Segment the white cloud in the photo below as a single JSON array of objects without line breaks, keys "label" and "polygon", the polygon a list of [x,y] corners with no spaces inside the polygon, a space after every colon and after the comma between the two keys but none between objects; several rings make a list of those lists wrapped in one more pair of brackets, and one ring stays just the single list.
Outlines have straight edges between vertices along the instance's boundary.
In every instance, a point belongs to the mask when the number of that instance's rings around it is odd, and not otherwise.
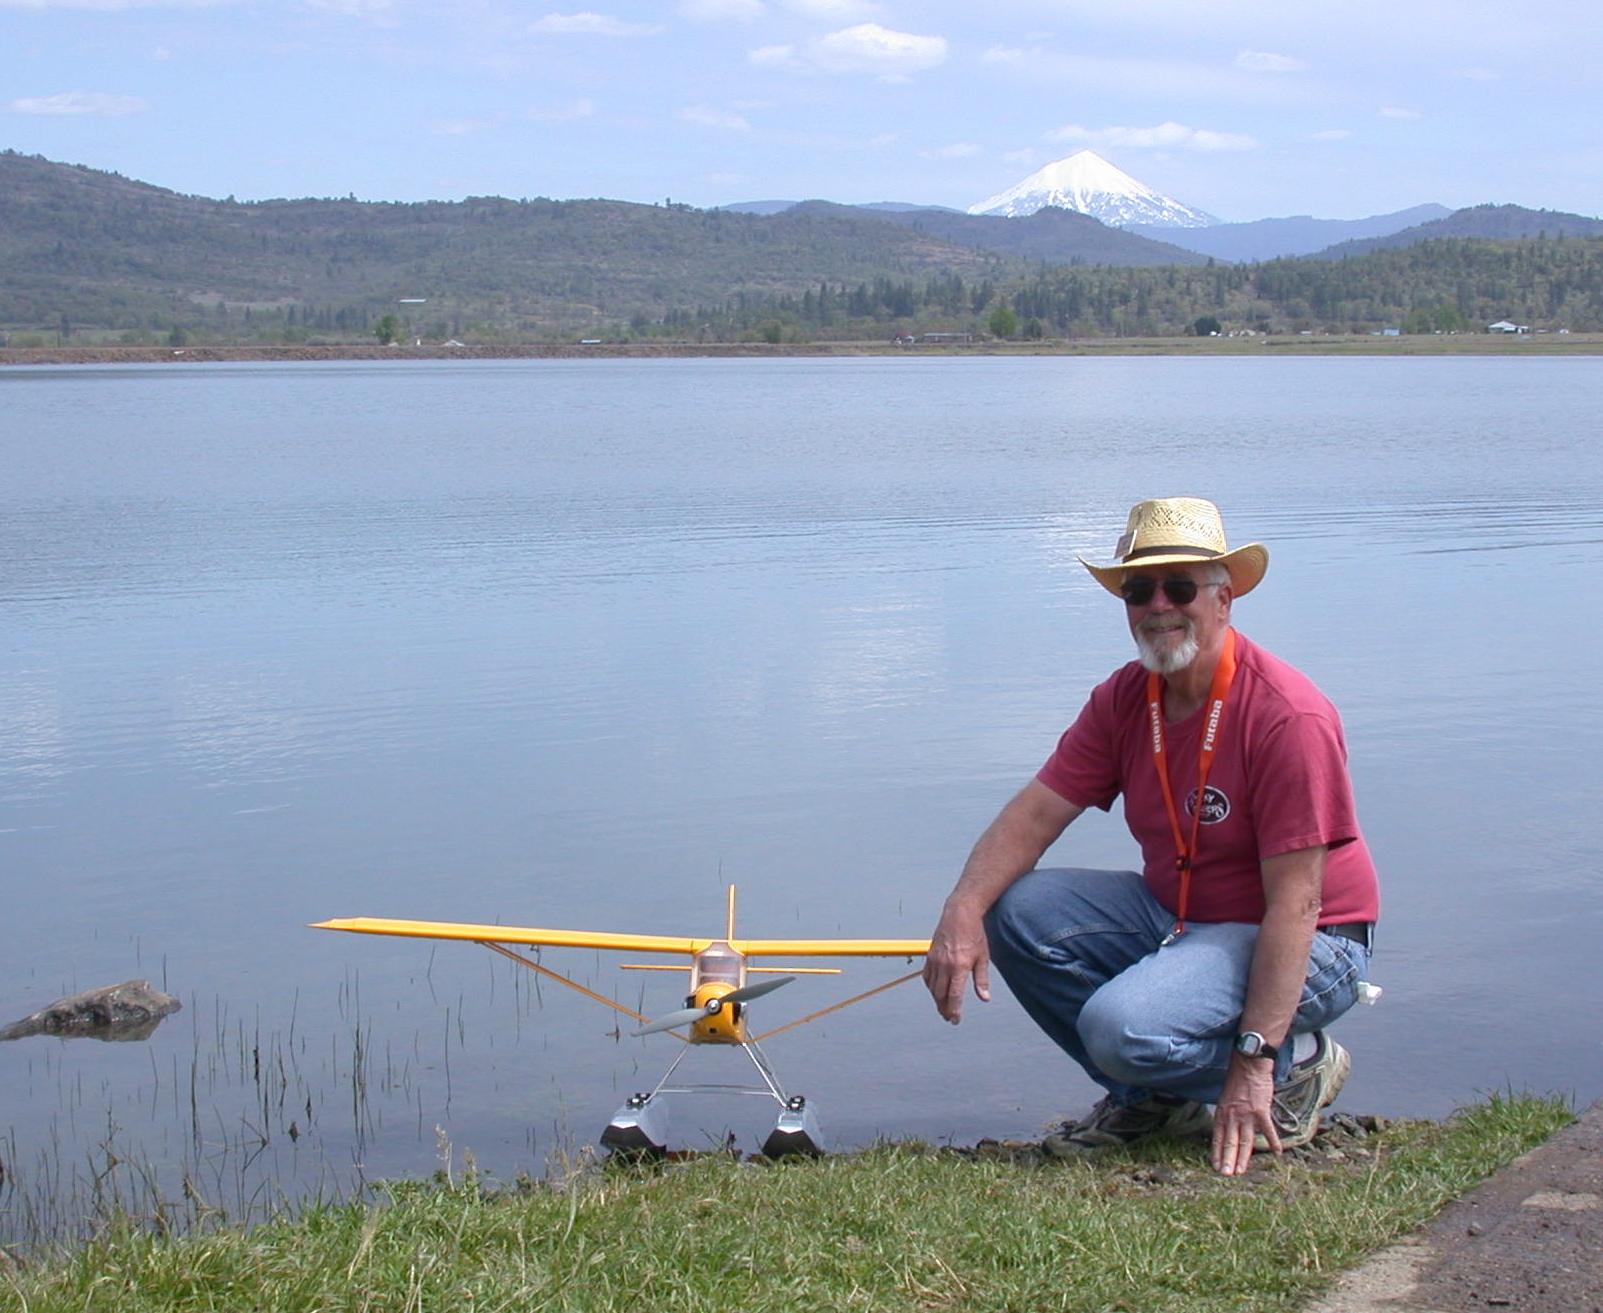
[{"label": "white cloud", "polygon": [[1387,118],[1405,120],[1419,119],[1423,117],[1422,113],[1404,108],[1396,107],[1385,107],[1379,110],[1379,116]]},{"label": "white cloud", "polygon": [[947,43],[943,37],[916,35],[893,30],[874,23],[863,23],[825,35],[815,44],[821,64],[831,71],[905,72],[917,71],[940,64],[947,58]]},{"label": "white cloud", "polygon": [[753,65],[835,73],[868,73],[884,81],[906,81],[911,73],[936,66],[947,59],[948,50],[945,38],[902,33],[874,23],[863,23],[830,33],[804,46],[771,46],[752,51],[748,57]]},{"label": "white cloud", "polygon": [[532,109],[525,112],[523,118],[532,122],[551,124],[569,122],[593,116],[597,108],[595,101],[588,98],[583,98],[567,105]]},{"label": "white cloud", "polygon": [[585,11],[572,14],[549,13],[530,26],[529,31],[540,33],[581,34],[611,36],[635,36],[654,35],[664,31],[660,25],[629,22],[607,15]]},{"label": "white cloud", "polygon": [[12,113],[47,116],[58,115],[79,115],[109,117],[124,117],[149,111],[153,108],[150,102],[138,97],[97,93],[71,92],[42,97],[21,98],[10,101],[5,108]]},{"label": "white cloud", "polygon": [[676,11],[681,17],[695,21],[751,21],[763,17],[766,11],[762,0],[681,0]]},{"label": "white cloud", "polygon": [[757,48],[748,53],[748,62],[757,67],[800,68],[806,67],[797,54],[796,48],[788,45],[776,45]]},{"label": "white cloud", "polygon": [[1311,134],[1311,139],[1318,141],[1336,141],[1349,139],[1352,135],[1351,131],[1347,129],[1328,129]]},{"label": "white cloud", "polygon": [[882,6],[869,0],[783,0],[788,9],[809,18],[830,22],[848,22],[868,20],[880,16],[882,12]]},{"label": "white cloud", "polygon": [[986,63],[1022,66],[1045,53],[1040,47],[1026,48],[1020,47],[992,46],[982,54],[982,62]]},{"label": "white cloud", "polygon": [[1305,71],[1308,67],[1307,62],[1297,58],[1269,52],[1242,50],[1234,60],[1235,67],[1250,71],[1260,72],[1283,73]]},{"label": "white cloud", "polygon": [[1107,147],[1138,149],[1181,149],[1205,152],[1241,151],[1258,149],[1262,144],[1253,137],[1193,128],[1171,121],[1153,127],[1137,128],[1117,126],[1091,130],[1079,125],[1068,125],[1047,134],[1049,140]]},{"label": "white cloud", "polygon": [[691,106],[675,111],[674,117],[679,120],[696,125],[726,130],[743,131],[750,129],[750,124],[739,115],[714,109],[707,106]]}]

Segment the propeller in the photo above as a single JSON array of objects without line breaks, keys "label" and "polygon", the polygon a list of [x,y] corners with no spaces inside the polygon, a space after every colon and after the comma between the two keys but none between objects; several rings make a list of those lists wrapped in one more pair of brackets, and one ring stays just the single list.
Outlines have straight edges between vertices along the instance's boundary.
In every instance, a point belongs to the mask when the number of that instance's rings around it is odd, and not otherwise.
[{"label": "propeller", "polygon": [[631,1034],[636,1037],[677,1028],[716,1015],[725,1005],[739,1005],[769,993],[795,980],[796,976],[784,976],[773,980],[745,985],[715,999],[702,1006],[688,1006],[669,1013]]}]

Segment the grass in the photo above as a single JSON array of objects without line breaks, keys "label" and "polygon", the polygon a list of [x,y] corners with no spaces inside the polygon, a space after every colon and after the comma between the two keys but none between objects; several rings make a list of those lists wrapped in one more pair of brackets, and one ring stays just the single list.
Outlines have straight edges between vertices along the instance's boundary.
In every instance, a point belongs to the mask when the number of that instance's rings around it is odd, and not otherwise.
[{"label": "grass", "polygon": [[497,1313],[503,1310],[679,1313],[883,1310],[1223,1312],[1296,1309],[1345,1267],[1418,1225],[1469,1187],[1571,1119],[1565,1101],[1552,1097],[1498,1094],[1443,1122],[1397,1122],[1328,1151],[1266,1162],[1242,1179],[1213,1176],[1198,1145],[1160,1144],[1089,1163],[1059,1163],[1018,1151],[962,1152],[899,1144],[817,1161],[755,1166],[712,1155],[655,1168],[577,1168],[561,1181],[493,1191],[473,1176],[387,1185],[373,1201],[311,1208],[298,1218],[171,1238],[126,1216],[109,1220],[96,1238],[72,1251],[0,1273],[0,1309],[31,1313],[154,1313],[158,1310],[256,1310],[273,1313]]}]

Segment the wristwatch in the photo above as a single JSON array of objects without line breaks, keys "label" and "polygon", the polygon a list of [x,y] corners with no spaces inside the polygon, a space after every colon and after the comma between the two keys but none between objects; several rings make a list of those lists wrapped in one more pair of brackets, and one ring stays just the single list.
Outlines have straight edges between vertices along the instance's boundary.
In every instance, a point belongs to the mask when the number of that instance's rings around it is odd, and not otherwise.
[{"label": "wristwatch", "polygon": [[1278,1055],[1278,1049],[1267,1042],[1262,1034],[1254,1031],[1246,1031],[1237,1035],[1234,1044],[1235,1051],[1248,1058],[1266,1058],[1274,1061]]}]

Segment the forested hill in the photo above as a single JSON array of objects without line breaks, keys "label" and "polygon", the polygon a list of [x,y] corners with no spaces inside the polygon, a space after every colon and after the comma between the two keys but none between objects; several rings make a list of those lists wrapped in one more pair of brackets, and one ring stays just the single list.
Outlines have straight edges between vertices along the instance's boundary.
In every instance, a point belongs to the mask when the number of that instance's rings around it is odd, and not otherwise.
[{"label": "forested hill", "polygon": [[1446,239],[1469,238],[1499,241],[1569,237],[1603,237],[1603,220],[1565,212],[1530,209],[1518,206],[1485,204],[1457,210],[1446,216],[1383,236],[1343,242],[1317,253],[1317,258],[1337,259]]},{"label": "forested hill", "polygon": [[[1506,319],[1544,331],[1603,332],[1603,237],[1512,239],[1443,239],[1341,260],[1287,259],[1234,266],[1141,268],[1041,268],[1028,280],[999,287],[979,323],[1002,335],[1032,337],[1168,336],[1200,331],[1329,334],[1484,332],[1489,324]],[[810,294],[705,308],[680,322],[681,329],[706,325],[729,337],[773,321],[798,337],[839,335],[846,315],[871,313],[879,323],[892,318],[886,309],[841,296],[831,299]],[[950,322],[952,307],[943,298],[908,289],[912,297],[900,313],[914,325]]]},{"label": "forested hill", "polygon": [[1085,214],[1050,206],[1028,216],[1009,218],[992,215],[971,215],[946,209],[905,206],[881,209],[845,206],[822,201],[805,201],[785,212],[861,218],[867,209],[878,221],[903,225],[946,241],[1004,254],[1057,264],[1132,267],[1208,264],[1210,256],[1156,239],[1106,225]]},{"label": "forested hill", "polygon": [[188,196],[98,171],[5,151],[0,157],[0,328],[72,325],[135,328],[242,310],[315,327],[367,326],[402,298],[427,298],[428,316],[458,333],[521,334],[597,322],[658,318],[671,309],[834,282],[957,276],[969,282],[1022,278],[1031,267],[1021,260],[944,241],[927,233],[865,217],[788,214],[762,216],[600,200],[559,201],[488,198],[411,204],[326,200],[221,201]]}]

